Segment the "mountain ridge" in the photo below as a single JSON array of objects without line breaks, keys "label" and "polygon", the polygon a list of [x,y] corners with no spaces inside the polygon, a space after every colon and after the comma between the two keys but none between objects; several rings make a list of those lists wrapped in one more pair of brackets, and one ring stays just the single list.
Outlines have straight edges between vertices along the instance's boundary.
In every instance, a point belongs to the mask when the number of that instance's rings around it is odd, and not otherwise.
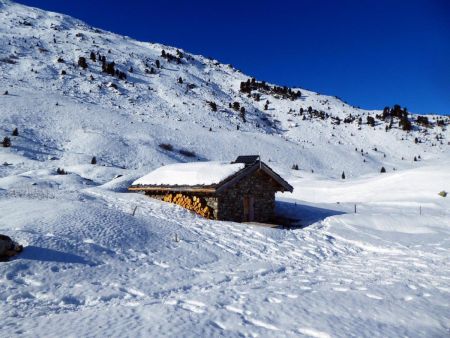
[{"label": "mountain ridge", "polygon": [[[230,160],[240,153],[261,153],[263,157],[287,169],[297,163],[302,169],[339,177],[342,170],[353,176],[378,170],[383,165],[398,169],[404,166],[411,168],[413,157],[438,159],[448,149],[444,143],[449,137],[446,127],[449,118],[429,115],[430,127],[425,127],[415,123],[419,115],[409,115],[414,130],[408,133],[401,130],[395,117],[394,126],[388,133],[384,130],[388,123],[376,118],[383,111],[371,111],[355,108],[331,96],[322,95],[300,88],[293,88],[292,93],[301,92],[301,97],[289,98],[290,89],[255,80],[228,65],[172,47],[139,41],[94,28],[68,16],[31,8],[5,0],[1,15],[3,26],[1,33],[2,53],[0,88],[11,93],[0,97],[5,104],[2,125],[11,128],[27,129],[23,114],[15,112],[15,119],[7,115],[22,105],[16,102],[16,96],[21,90],[29,100],[38,92],[47,100],[36,98],[23,109],[31,116],[30,107],[43,112],[41,118],[49,130],[43,138],[53,138],[47,134],[61,135],[55,140],[54,148],[73,148],[72,143],[87,143],[85,149],[76,149],[85,156],[98,155],[106,162],[126,168],[130,162],[133,168],[154,167],[162,163],[192,160],[177,153],[162,153],[158,145],[171,142],[179,149],[186,147],[197,154],[196,159]],[[112,159],[105,148],[97,150],[99,137],[117,144],[130,143],[133,152],[139,154],[138,148],[152,140],[152,153],[157,155],[155,160],[139,155],[134,161],[123,154]],[[232,151],[223,150],[222,155],[216,151],[221,138],[238,143]],[[71,111],[96,110],[101,118],[94,122],[91,113],[86,112],[77,119],[70,115]],[[113,130],[120,123],[122,127],[121,133],[108,133],[105,129]],[[367,125],[367,116],[375,118],[374,128]],[[71,134],[84,140],[67,142]],[[112,75],[108,74],[106,67],[112,62]],[[438,119],[444,120],[444,127],[436,126]],[[54,117],[60,114],[65,117],[65,122]],[[342,160],[344,154],[351,157],[352,161]],[[258,146],[253,143],[252,138],[263,142]],[[399,145],[400,151],[394,151],[393,143]],[[73,129],[78,125],[84,126],[75,133]],[[143,130],[150,130],[153,137],[149,137]],[[66,135],[60,134],[63,127],[68,131]],[[143,141],[134,143],[137,135]],[[127,138],[127,133],[134,133],[133,137]],[[247,82],[255,89],[248,90]],[[394,157],[385,159],[381,154]],[[83,68],[78,64],[84,59]],[[350,118],[353,122],[343,123]]]}]

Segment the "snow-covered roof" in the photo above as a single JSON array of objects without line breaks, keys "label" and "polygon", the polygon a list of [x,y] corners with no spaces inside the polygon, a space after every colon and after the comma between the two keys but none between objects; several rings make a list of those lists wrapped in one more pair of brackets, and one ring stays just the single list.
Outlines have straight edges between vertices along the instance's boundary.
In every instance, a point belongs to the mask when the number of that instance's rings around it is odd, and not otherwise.
[{"label": "snow-covered roof", "polygon": [[210,161],[212,162],[197,162],[172,164],[163,166],[136,180],[132,185],[148,185],[157,186],[161,185],[180,186],[199,186],[197,185],[207,186],[217,184],[241,170],[245,167],[245,163],[235,163]]}]

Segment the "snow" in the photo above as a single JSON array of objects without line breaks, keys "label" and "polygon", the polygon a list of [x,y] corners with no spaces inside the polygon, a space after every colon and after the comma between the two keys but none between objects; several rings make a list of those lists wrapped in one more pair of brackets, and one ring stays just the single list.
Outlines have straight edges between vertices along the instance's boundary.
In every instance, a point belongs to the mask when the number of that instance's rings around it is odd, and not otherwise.
[{"label": "snow", "polygon": [[[349,114],[364,117],[381,113],[357,108],[334,98],[302,89],[302,98],[291,102],[264,93],[258,102],[239,92],[239,83],[250,78],[224,64],[182,51],[186,56],[181,64],[168,63],[160,57],[162,48],[175,55],[176,48],[138,41],[93,28],[73,18],[0,0],[0,59],[8,58],[16,63],[0,62],[0,95],[0,118],[0,137],[11,137],[12,148],[0,148],[0,177],[0,232],[25,245],[23,254],[0,264],[0,335],[31,337],[90,336],[201,336],[251,337],[294,336],[327,337],[448,337],[450,286],[450,198],[437,195],[444,190],[450,193],[450,128],[416,126],[409,134],[396,127],[386,133],[385,123],[378,120],[375,128],[354,123],[335,125],[329,120],[303,119],[297,112],[310,106],[343,117]],[[295,220],[296,228],[284,229],[203,219],[180,207],[128,192],[127,187],[153,169],[190,161],[199,166],[208,161],[226,161],[239,155],[261,153],[262,160],[293,185],[294,193],[276,196],[277,214]],[[89,51],[99,51],[122,70],[135,69],[126,82],[101,73],[101,64],[89,60]],[[236,100],[246,107],[246,123],[227,105]],[[163,66],[153,75],[145,74],[146,62],[150,68],[158,58]],[[75,66],[79,56],[87,56],[89,69],[82,70]],[[216,101],[219,110],[213,113],[206,102]],[[181,150],[195,151],[196,158],[186,157]],[[160,148],[162,142],[173,145],[172,151]],[[57,167],[66,169],[68,175],[56,175]],[[111,82],[118,84],[118,91],[106,86]],[[271,101],[269,110],[263,110],[266,100]],[[16,126],[19,136],[10,136]],[[94,155],[99,164],[89,164]],[[176,83],[181,75],[184,85]],[[291,170],[298,163],[300,170]],[[343,170],[347,178],[340,179]]]},{"label": "snow", "polygon": [[246,164],[240,163],[234,163],[214,161],[210,161],[208,162],[202,162],[180,163],[168,165],[159,168],[133,182],[133,185],[184,185],[188,186],[203,185],[213,185],[221,182],[244,168]]}]

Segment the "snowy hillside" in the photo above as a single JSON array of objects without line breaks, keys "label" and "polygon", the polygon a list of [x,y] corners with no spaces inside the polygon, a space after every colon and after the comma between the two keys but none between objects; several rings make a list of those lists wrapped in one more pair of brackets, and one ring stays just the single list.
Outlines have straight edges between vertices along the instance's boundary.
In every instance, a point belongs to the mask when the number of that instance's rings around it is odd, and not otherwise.
[{"label": "snowy hillside", "polygon": [[[62,161],[54,165],[87,163],[94,154],[105,164],[130,169],[154,168],[162,163],[193,160],[177,153],[165,151],[157,146],[162,143],[171,143],[177,150],[184,149],[194,152],[200,159],[227,160],[241,153],[261,153],[263,159],[270,160],[283,170],[298,164],[300,168],[336,177],[344,170],[349,177],[376,172],[384,165],[389,170],[415,167],[422,164],[413,163],[414,156],[420,156],[423,161],[444,159],[448,153],[449,131],[436,126],[432,128],[416,127],[414,132],[406,133],[394,126],[389,132],[384,131],[387,123],[377,120],[375,129],[366,124],[367,115],[382,112],[369,112],[352,107],[335,98],[300,89],[301,97],[294,100],[262,91],[251,92],[260,95],[259,101],[240,91],[240,83],[250,78],[227,65],[181,51],[180,63],[161,56],[163,50],[178,60],[176,48],[141,42],[92,28],[70,17],[46,12],[3,1],[0,16],[2,24],[0,28],[1,68],[0,93],[7,91],[9,95],[0,96],[2,111],[0,123],[1,132],[6,136],[13,128],[18,127],[23,138],[12,142],[26,157],[41,160],[56,157]],[[307,113],[309,109],[343,119],[351,114],[356,118],[352,123],[336,125],[334,119],[311,118]],[[107,64],[114,61],[116,70],[126,73],[127,80],[121,80],[102,71],[102,56]],[[245,123],[239,112],[228,106],[235,102],[245,109]],[[77,65],[80,57],[86,58],[86,70]],[[213,110],[208,102],[216,103],[217,111]],[[360,127],[357,122],[360,115],[363,123]],[[89,59],[93,51],[96,61]],[[300,116],[300,107],[306,112]],[[415,137],[422,143],[415,144]],[[157,59],[161,68],[156,67]],[[268,109],[264,110],[268,99]]]},{"label": "snowy hillside", "polygon": [[[377,337],[396,336],[441,337],[449,334],[450,250],[450,198],[437,195],[442,191],[450,192],[450,144],[449,117],[428,116],[428,123],[417,115],[409,114],[410,132],[398,115],[404,110],[368,111],[351,106],[334,97],[319,94],[300,88],[282,88],[253,79],[228,65],[172,47],[138,41],[95,28],[70,17],[0,0],[0,141],[9,136],[12,146],[0,149],[0,231],[25,245],[24,253],[11,261],[0,263],[0,336],[217,336],[244,336]],[[127,187],[138,178],[163,164],[200,161],[229,161],[240,155],[261,154],[262,159],[294,186],[293,194],[279,194],[277,204],[278,213],[297,220],[298,228],[286,230],[202,219],[179,207],[125,192]],[[59,167],[69,174],[56,174]],[[95,155],[98,164],[90,164]]]}]

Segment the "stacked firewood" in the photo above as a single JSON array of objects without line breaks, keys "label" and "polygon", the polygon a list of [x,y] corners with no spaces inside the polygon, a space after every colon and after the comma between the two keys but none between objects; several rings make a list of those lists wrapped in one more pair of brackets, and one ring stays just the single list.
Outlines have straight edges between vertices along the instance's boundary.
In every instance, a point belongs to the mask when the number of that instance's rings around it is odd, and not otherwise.
[{"label": "stacked firewood", "polygon": [[212,218],[212,209],[206,204],[205,200],[199,197],[195,196],[189,196],[179,193],[177,194],[168,194],[164,196],[163,201],[169,202],[177,204],[202,216],[209,219]]}]

